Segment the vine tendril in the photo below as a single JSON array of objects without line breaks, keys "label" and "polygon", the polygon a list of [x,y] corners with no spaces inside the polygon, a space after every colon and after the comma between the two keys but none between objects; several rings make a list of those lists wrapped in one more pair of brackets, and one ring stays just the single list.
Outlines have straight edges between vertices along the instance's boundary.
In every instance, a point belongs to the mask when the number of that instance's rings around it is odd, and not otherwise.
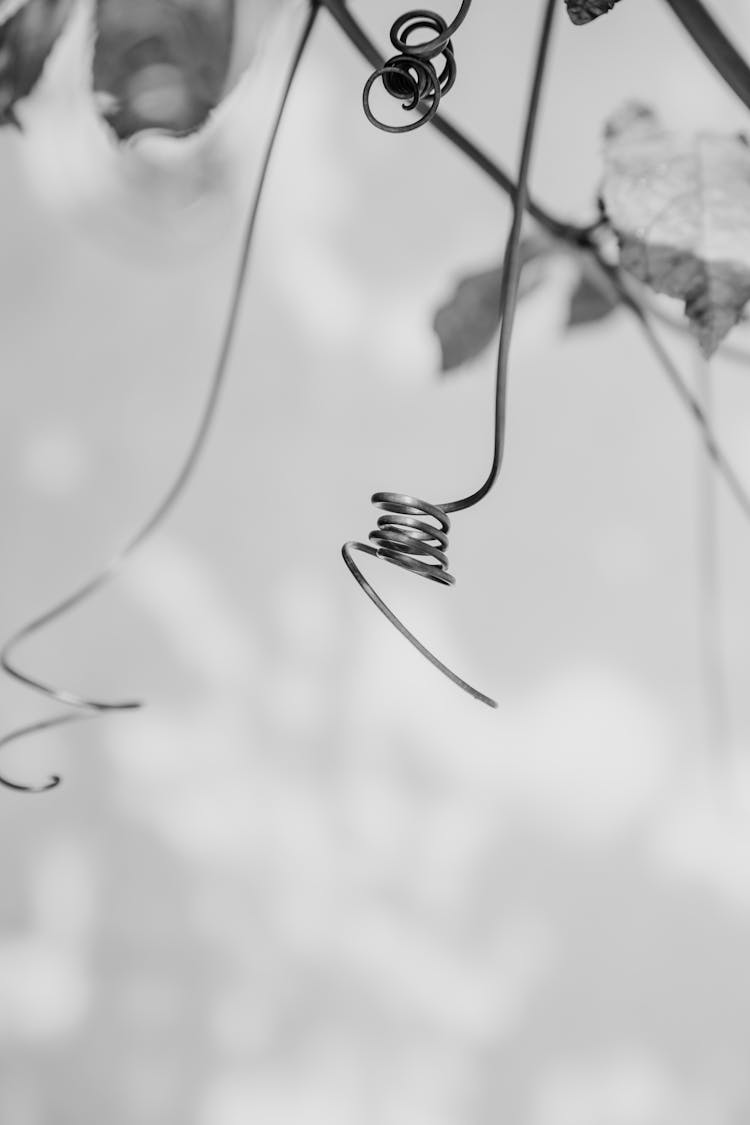
[{"label": "vine tendril", "polygon": [[[430,9],[413,9],[400,16],[390,27],[390,40],[397,53],[376,69],[367,80],[363,92],[363,107],[368,120],[380,130],[391,133],[403,133],[412,131],[432,120],[438,110],[442,96],[450,90],[455,82],[457,72],[452,37],[468,15],[472,0],[462,0],[459,11],[450,25],[441,15]],[[379,80],[390,96],[401,101],[403,110],[410,112],[422,107],[424,111],[420,117],[400,126],[388,125],[375,115],[370,104],[372,88]],[[425,41],[413,42],[413,34],[426,31],[433,34]],[[434,63],[442,58],[440,69]]]},{"label": "vine tendril", "polygon": [[[262,160],[257,184],[247,218],[228,310],[206,401],[194,436],[176,478],[148,520],[123,548],[88,581],[65,599],[17,631],[0,650],[0,666],[8,675],[52,701],[79,710],[77,714],[65,713],[24,726],[0,738],[0,750],[26,736],[88,718],[103,712],[136,710],[144,704],[138,701],[104,702],[84,697],[44,682],[20,670],[15,664],[12,655],[21,643],[81,604],[112,579],[134,551],[162,525],[183,493],[194,473],[210,432],[226,377],[248,270],[251,246],[261,199],[278,133],[292,87],[313,28],[319,7],[317,3],[312,5],[294,54]],[[0,774],[0,784],[15,791],[37,793],[50,790],[60,783],[60,775],[52,775],[45,784],[34,786],[12,781]]]},{"label": "vine tendril", "polygon": [[341,547],[344,560],[360,586],[384,615],[415,648],[453,682],[478,700],[495,708],[496,702],[462,680],[425,647],[383,601],[362,574],[353,557],[354,551],[374,556],[444,585],[452,585],[454,581],[447,568],[449,513],[472,507],[484,498],[496,480],[501,466],[504,448],[508,362],[521,270],[520,246],[523,216],[528,203],[528,178],[543,81],[547,65],[556,0],[548,0],[537,45],[535,66],[525,123],[517,186],[513,199],[513,215],[505,249],[501,297],[501,327],[496,373],[494,446],[492,463],[487,478],[476,491],[461,499],[437,505],[405,494],[381,492],[372,495],[372,502],[387,513],[378,519],[376,529],[368,533],[371,544],[350,540]]}]

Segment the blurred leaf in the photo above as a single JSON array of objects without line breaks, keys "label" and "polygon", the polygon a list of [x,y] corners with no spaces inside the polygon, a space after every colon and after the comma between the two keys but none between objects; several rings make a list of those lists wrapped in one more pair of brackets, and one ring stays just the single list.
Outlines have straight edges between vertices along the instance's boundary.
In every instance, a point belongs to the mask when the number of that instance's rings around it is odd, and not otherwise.
[{"label": "blurred leaf", "polygon": [[31,94],[41,75],[46,61],[63,27],[72,7],[73,0],[29,0],[0,25],[0,124],[18,124],[15,114],[15,103]]},{"label": "blurred leaf", "polygon": [[[445,372],[454,369],[475,358],[490,344],[500,324],[500,303],[503,266],[498,267],[465,277],[459,281],[454,292],[447,302],[438,309],[433,318],[433,327],[439,339],[442,359],[441,370]],[[527,238],[521,244],[522,269],[519,289],[519,298],[526,296],[541,283],[543,272],[541,268],[529,268],[530,262],[538,263],[549,253],[547,244],[536,238]]]},{"label": "blurred leaf", "polygon": [[571,328],[595,322],[603,319],[610,315],[617,307],[618,303],[612,296],[604,292],[601,287],[595,284],[585,273],[581,273],[577,284],[571,293],[566,327]]},{"label": "blurred leaf", "polygon": [[630,106],[608,122],[605,132],[605,176],[601,193],[607,217],[619,240],[621,265],[657,292],[684,299],[686,312],[704,354],[708,358],[741,315],[750,294],[750,150],[744,137],[706,133],[682,135],[667,131],[648,107]]},{"label": "blurred leaf", "polygon": [[0,0],[0,24],[3,24],[19,11],[25,4],[28,0]]},{"label": "blurred leaf", "polygon": [[577,25],[583,25],[610,11],[619,0],[566,0],[568,14],[572,22]]},{"label": "blurred leaf", "polygon": [[94,58],[94,87],[102,113],[120,139],[126,139],[145,129],[161,129],[176,134],[187,134],[199,128],[219,102],[225,89],[231,54],[235,19],[235,0],[97,0],[97,35]]}]

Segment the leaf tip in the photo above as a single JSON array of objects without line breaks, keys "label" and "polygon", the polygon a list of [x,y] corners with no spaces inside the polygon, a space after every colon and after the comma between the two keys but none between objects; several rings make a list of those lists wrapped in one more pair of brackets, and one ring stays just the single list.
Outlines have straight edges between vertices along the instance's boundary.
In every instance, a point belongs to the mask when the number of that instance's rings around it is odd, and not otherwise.
[{"label": "leaf tip", "polygon": [[611,11],[619,0],[566,0],[566,4],[568,15],[572,23],[578,26],[584,25]]}]

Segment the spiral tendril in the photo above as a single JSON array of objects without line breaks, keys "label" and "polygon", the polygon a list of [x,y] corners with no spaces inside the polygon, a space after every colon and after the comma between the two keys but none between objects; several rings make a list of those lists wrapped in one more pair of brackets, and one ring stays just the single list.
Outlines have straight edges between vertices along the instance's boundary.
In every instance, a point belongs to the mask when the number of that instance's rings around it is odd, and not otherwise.
[{"label": "spiral tendril", "polygon": [[425,646],[414,635],[390,609],[365,578],[351,554],[356,551],[377,557],[442,585],[452,586],[456,579],[449,573],[447,555],[450,520],[443,508],[407,494],[379,492],[372,495],[372,503],[386,513],[377,519],[376,528],[371,531],[368,538],[375,546],[350,540],[341,547],[344,560],[360,586],[380,610],[405,638],[431,663],[454,683],[476,699],[494,708],[498,705],[493,699],[473,687],[444,664]]},{"label": "spiral tendril", "polygon": [[[491,467],[483,484],[475,491],[460,499],[440,504],[433,504],[406,494],[379,492],[372,495],[372,502],[385,512],[369,535],[369,543],[351,540],[342,545],[342,553],[346,564],[360,586],[381,612],[418,651],[451,681],[478,700],[496,708],[496,702],[461,679],[424,646],[386,604],[363,575],[353,556],[354,551],[383,559],[420,576],[444,585],[452,585],[455,580],[448,570],[447,550],[450,525],[449,514],[475,506],[489,492],[500,471],[504,450],[508,361],[522,263],[520,251],[523,216],[528,200],[528,177],[543,79],[547,62],[556,0],[547,0],[536,52],[536,61],[525,122],[517,190],[513,198],[513,216],[505,250],[501,297],[501,326],[496,368],[494,446]],[[414,25],[407,22],[410,16],[418,21],[428,13],[418,11],[401,18],[392,30],[391,39],[400,49]],[[444,50],[448,44],[446,36],[466,13],[469,4],[464,4],[451,29],[444,29],[435,41],[424,46],[429,50]],[[417,69],[412,61],[404,66],[417,84]],[[377,73],[398,71],[392,59]],[[433,110],[440,95],[433,92]]]},{"label": "spiral tendril", "polygon": [[[0,650],[0,666],[9,676],[55,703],[76,709],[76,713],[64,713],[24,726],[0,738],[0,750],[25,737],[106,712],[120,712],[136,710],[144,704],[135,701],[105,702],[83,697],[30,676],[15,666],[11,653],[24,641],[81,604],[112,579],[132,553],[159,528],[171,512],[192,478],[212,427],[221,391],[225,383],[246,281],[255,226],[268,170],[286,105],[319,9],[317,4],[313,4],[298,42],[262,158],[256,189],[248,213],[227,315],[205,405],[188,451],[173,483],[148,520],[121,550],[92,578],[72,594],[16,632]],[[0,784],[11,790],[28,793],[39,793],[55,788],[60,782],[60,775],[52,775],[46,783],[37,786],[15,782],[0,774]]]},{"label": "spiral tendril", "polygon": [[448,572],[447,548],[450,520],[442,508],[408,495],[380,491],[372,496],[372,503],[387,513],[378,519],[376,529],[369,533],[369,539],[377,544],[378,556],[422,576],[445,585],[453,585],[456,579]]},{"label": "spiral tendril", "polygon": [[[393,23],[390,30],[390,41],[398,53],[391,57],[368,78],[363,91],[363,107],[368,120],[380,130],[391,133],[403,133],[413,131],[433,119],[437,112],[442,98],[454,85],[457,72],[452,36],[465,19],[473,0],[463,0],[458,14],[450,25],[441,15],[430,9],[416,9],[406,12]],[[373,87],[379,80],[389,95],[402,103],[403,110],[409,112],[421,109],[421,116],[403,125],[390,125],[377,118],[370,105]],[[426,32],[432,33],[427,40],[414,41],[414,35]]]}]

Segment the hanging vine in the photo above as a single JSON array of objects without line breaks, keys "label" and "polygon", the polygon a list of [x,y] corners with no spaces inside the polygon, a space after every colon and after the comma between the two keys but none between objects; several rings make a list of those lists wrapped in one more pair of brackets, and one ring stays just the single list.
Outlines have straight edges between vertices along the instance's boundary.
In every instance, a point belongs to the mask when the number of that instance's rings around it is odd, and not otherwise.
[{"label": "hanging vine", "polygon": [[[305,24],[297,45],[263,159],[260,177],[249,210],[224,328],[201,419],[174,482],[145,524],[105,566],[71,595],[18,630],[0,650],[0,663],[8,676],[67,709],[57,716],[24,726],[0,739],[0,749],[26,736],[103,713],[131,711],[141,706],[139,701],[98,701],[41,680],[22,669],[15,654],[25,641],[81,604],[115,576],[132,553],[162,526],[190,482],[209,435],[228,370],[264,183],[286,106],[320,9],[324,7],[351,43],[375,69],[364,85],[363,102],[366,118],[388,133],[406,133],[428,123],[512,199],[513,213],[499,279],[497,318],[500,328],[496,367],[493,458],[487,476],[476,490],[459,499],[435,504],[406,493],[376,492],[371,499],[381,513],[367,543],[352,539],[342,547],[345,562],[363,590],[406,639],[458,686],[482,702],[496,707],[495,701],[457,676],[417,639],[375,592],[354,559],[355,552],[377,557],[441,585],[453,585],[447,555],[452,514],[474,507],[489,494],[503,463],[509,350],[524,258],[522,232],[525,213],[531,217],[549,240],[584,259],[589,280],[606,296],[606,307],[622,306],[631,315],[660,366],[699,429],[708,457],[746,518],[750,521],[750,493],[724,451],[702,403],[697,399],[656,333],[645,289],[633,284],[626,257],[613,262],[603,246],[602,229],[615,233],[624,248],[628,235],[605,191],[603,215],[583,226],[566,222],[537,203],[529,191],[528,180],[544,77],[549,64],[556,0],[545,0],[516,180],[440,112],[442,99],[456,82],[457,68],[453,37],[467,19],[472,0],[464,0],[451,23],[432,9],[411,9],[393,23],[389,35],[396,54],[384,60],[344,0],[311,0]],[[17,107],[33,89],[72,6],[72,0],[29,0],[0,25],[0,124],[20,125]],[[750,68],[699,0],[665,0],[733,93],[750,109]],[[409,120],[392,126],[377,117],[370,103],[377,85],[400,103]],[[214,74],[202,106],[173,126],[176,133],[198,127],[220,95],[225,78]],[[613,9],[618,0],[565,0],[572,20],[584,24]],[[109,102],[108,121],[121,137],[140,127],[135,102],[129,117]],[[18,791],[38,792],[54,788],[61,779],[56,775],[40,785],[25,784],[0,775],[1,784]],[[734,294],[737,320],[750,296],[750,283],[746,296]],[[99,0],[98,10],[112,12],[117,0]],[[630,271],[655,288],[652,272]],[[684,299],[700,304],[703,295],[689,292]],[[97,83],[102,89],[107,74],[99,73]],[[227,55],[224,51],[221,74],[226,75]]]}]

